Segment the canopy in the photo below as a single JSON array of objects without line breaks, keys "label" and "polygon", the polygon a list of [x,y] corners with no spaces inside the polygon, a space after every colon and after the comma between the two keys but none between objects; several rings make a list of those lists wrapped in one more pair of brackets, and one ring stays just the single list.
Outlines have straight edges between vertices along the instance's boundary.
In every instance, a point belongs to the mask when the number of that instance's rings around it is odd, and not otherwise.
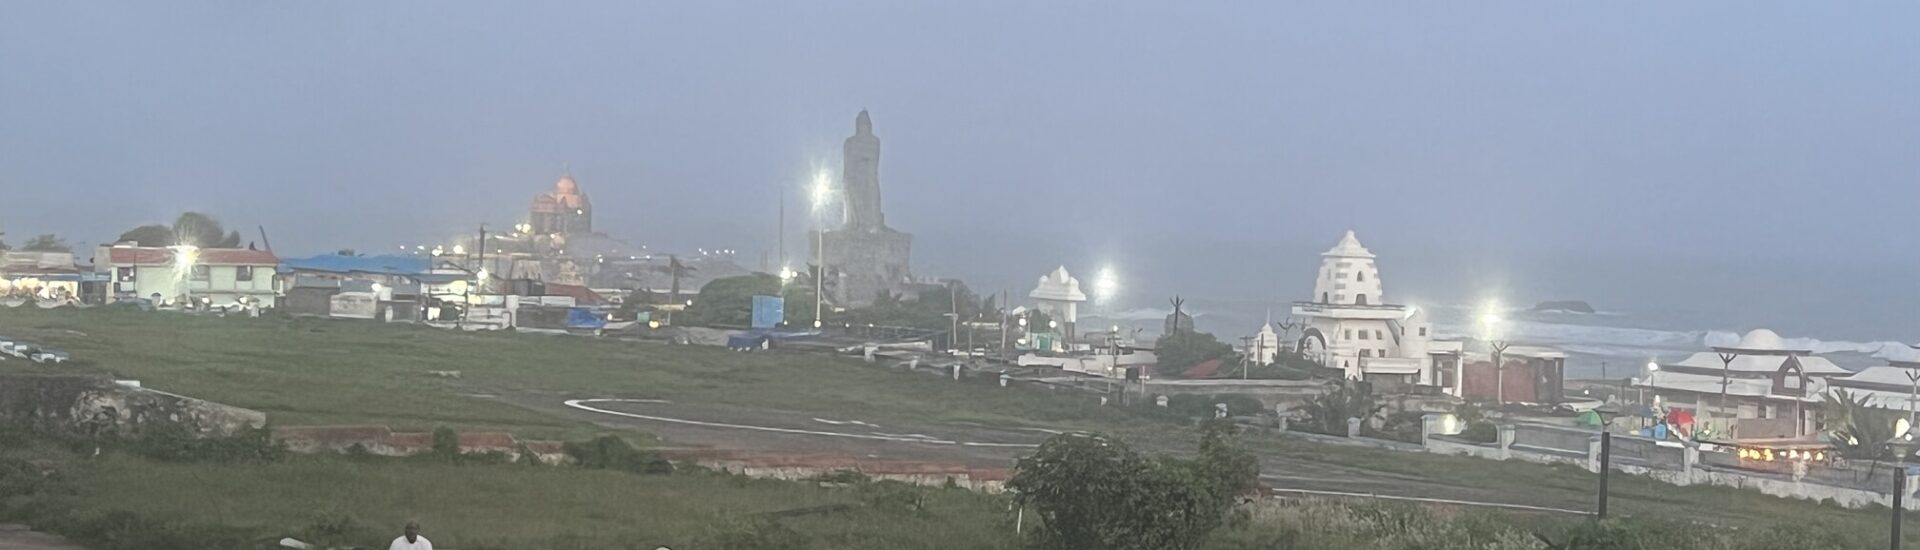
[{"label": "canopy", "polygon": [[1581,425],[1597,427],[1605,424],[1604,420],[1598,412],[1593,410],[1589,410],[1579,414],[1578,421]]},{"label": "canopy", "polygon": [[1674,409],[1668,415],[1666,419],[1666,424],[1677,426],[1686,426],[1694,423],[1694,416],[1688,409]]}]

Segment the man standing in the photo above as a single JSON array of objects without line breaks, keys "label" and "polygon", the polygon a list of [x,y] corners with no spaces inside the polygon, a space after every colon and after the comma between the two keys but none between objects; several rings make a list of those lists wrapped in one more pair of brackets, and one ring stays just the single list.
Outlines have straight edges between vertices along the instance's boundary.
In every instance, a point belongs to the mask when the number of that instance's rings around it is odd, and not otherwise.
[{"label": "man standing", "polygon": [[404,535],[394,540],[389,546],[389,550],[433,550],[433,545],[429,540],[419,535],[419,526],[417,522],[409,521],[404,527]]}]

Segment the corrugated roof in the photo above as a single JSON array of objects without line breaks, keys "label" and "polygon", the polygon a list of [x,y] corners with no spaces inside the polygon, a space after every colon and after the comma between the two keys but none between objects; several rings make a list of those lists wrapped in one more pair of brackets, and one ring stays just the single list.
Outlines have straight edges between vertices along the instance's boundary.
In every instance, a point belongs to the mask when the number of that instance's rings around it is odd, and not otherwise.
[{"label": "corrugated roof", "polygon": [[288,270],[320,271],[336,273],[347,273],[356,272],[401,275],[412,275],[427,272],[430,266],[430,259],[422,257],[399,255],[365,256],[345,256],[337,254],[327,254],[301,258],[290,258],[282,260],[282,268]]}]

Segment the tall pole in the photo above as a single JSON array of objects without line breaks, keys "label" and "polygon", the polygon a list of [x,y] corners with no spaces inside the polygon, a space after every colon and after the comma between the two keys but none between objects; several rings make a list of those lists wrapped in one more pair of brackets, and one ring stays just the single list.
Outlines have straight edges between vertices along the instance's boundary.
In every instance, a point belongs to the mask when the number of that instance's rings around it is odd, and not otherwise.
[{"label": "tall pole", "polygon": [[1000,350],[1003,362],[1008,361],[1008,345],[1009,315],[1008,292],[1003,288],[999,305],[1002,313],[1001,326]]},{"label": "tall pole", "polygon": [[478,270],[486,270],[485,261],[486,237],[486,227],[483,222],[479,227],[478,235],[478,239],[476,243],[477,260]]},{"label": "tall pole", "polygon": [[1910,426],[1920,419],[1916,419],[1915,399],[1920,396],[1920,371],[1910,370],[1904,374],[1910,379],[1912,384],[1909,399],[1909,420]]},{"label": "tall pole", "polygon": [[1509,346],[1507,342],[1498,340],[1490,342],[1492,352],[1491,356],[1496,376],[1496,402],[1500,405],[1505,405],[1504,384],[1504,365],[1502,359],[1502,355]]},{"label": "tall pole", "polygon": [[1608,512],[1609,485],[1611,442],[1611,433],[1603,430],[1600,435],[1601,439],[1599,466],[1599,490],[1597,510],[1598,519],[1606,519]]},{"label": "tall pole", "polygon": [[787,251],[784,238],[786,225],[785,220],[785,187],[781,186],[779,195],[778,238],[778,258],[780,265],[783,270],[788,268],[787,263]]},{"label": "tall pole", "polygon": [[1906,480],[1906,472],[1904,466],[1897,466],[1893,477],[1894,483],[1894,489],[1892,499],[1892,516],[1890,549],[1895,550],[1900,550],[1902,545],[1902,530],[1904,503],[1904,496]]},{"label": "tall pole", "polygon": [[823,282],[826,275],[824,260],[824,230],[816,229],[816,261],[815,268],[816,296],[814,326],[817,330],[822,327],[822,309],[824,300],[823,289]]},{"label": "tall pole", "polygon": [[[1723,363],[1723,368],[1720,395],[1720,407],[1723,414],[1726,410],[1727,404],[1728,387],[1730,383],[1730,364],[1738,355],[1735,353],[1723,352],[1718,354]],[[1737,412],[1733,415],[1734,419],[1738,417]],[[1731,427],[1731,422],[1728,422],[1728,426]]]},{"label": "tall pole", "polygon": [[949,347],[953,348],[957,347],[958,325],[957,300],[957,286],[953,283],[949,282],[950,306],[950,313],[951,321],[949,337]]}]

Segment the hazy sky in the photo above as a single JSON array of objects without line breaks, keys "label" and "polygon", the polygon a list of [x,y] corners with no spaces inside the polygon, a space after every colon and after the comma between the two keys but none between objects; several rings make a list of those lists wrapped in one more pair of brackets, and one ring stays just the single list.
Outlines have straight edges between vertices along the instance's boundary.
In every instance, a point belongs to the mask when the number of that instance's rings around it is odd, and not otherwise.
[{"label": "hazy sky", "polygon": [[[516,222],[569,162],[607,233],[658,248],[737,247],[751,266],[775,241],[778,190],[789,189],[792,250],[803,249],[801,187],[814,167],[839,168],[839,147],[860,108],[870,109],[885,147],[881,167],[889,223],[916,236],[919,271],[1022,285],[1057,263],[1110,264],[1172,289],[1173,272],[1225,281],[1217,292],[1287,296],[1310,287],[1313,256],[1351,226],[1400,273],[1430,271],[1457,290],[1497,283],[1581,295],[1571,283],[1626,284],[1588,269],[1567,272],[1567,257],[1639,276],[1661,297],[1720,287],[1745,271],[1855,269],[1863,281],[1913,273],[1920,235],[1920,8],[1912,3],[1232,2],[791,2],[745,3],[237,2],[178,3],[10,2],[0,5],[0,226],[12,242],[46,231],[91,244],[189,208],[211,212],[236,227],[265,226],[282,254],[383,249]],[[1803,259],[1846,260],[1813,269]],[[1284,281],[1261,265],[1299,274]]]}]

